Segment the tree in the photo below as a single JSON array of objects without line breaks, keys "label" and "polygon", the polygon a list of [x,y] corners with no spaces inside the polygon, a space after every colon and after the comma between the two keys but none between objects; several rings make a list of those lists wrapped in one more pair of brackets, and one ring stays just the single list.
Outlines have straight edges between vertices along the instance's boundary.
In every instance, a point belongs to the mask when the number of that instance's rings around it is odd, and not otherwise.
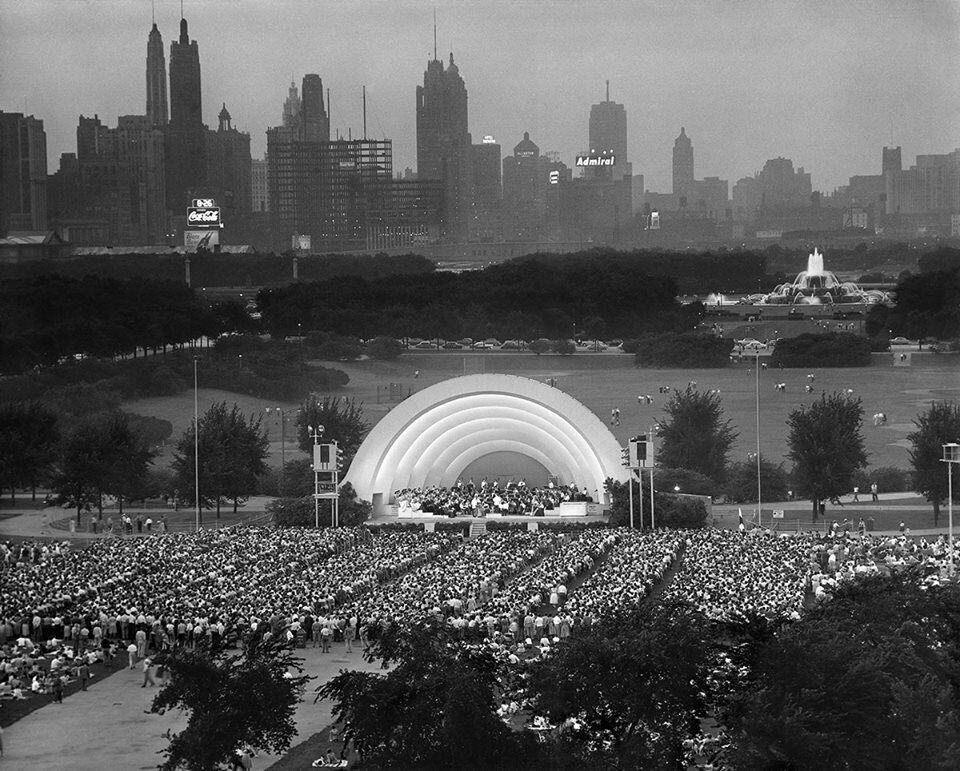
[{"label": "tree", "polygon": [[301,659],[295,658],[282,632],[277,637],[253,635],[243,640],[239,651],[229,653],[220,646],[202,644],[193,649],[179,646],[161,660],[171,673],[173,679],[155,695],[150,712],[162,714],[169,709],[183,709],[189,714],[186,727],[171,737],[161,769],[171,770],[183,767],[202,770],[230,767],[232,760],[244,746],[279,754],[287,750],[296,734],[295,711],[309,677],[302,675]]},{"label": "tree", "polygon": [[960,591],[956,584],[930,587],[921,586],[921,575],[914,571],[890,577],[867,577],[842,586],[831,602],[815,609],[759,646],[744,688],[732,696],[722,716],[733,746],[723,765],[734,768],[907,769],[960,767],[960,710],[955,689],[958,668],[956,653],[960,637]]},{"label": "tree", "polygon": [[[267,504],[267,510],[271,517],[274,525],[282,527],[314,527],[317,516],[316,504],[312,493],[298,497],[278,498]],[[339,492],[339,526],[348,527],[358,526],[369,519],[372,512],[372,504],[359,498],[350,483],[342,483]],[[319,519],[321,528],[330,525],[329,502],[324,502],[321,507]]]},{"label": "tree", "polygon": [[637,367],[655,367],[714,368],[727,366],[733,345],[733,340],[699,332],[664,332],[659,334],[648,335],[631,342],[630,348],[635,354],[634,362]]},{"label": "tree", "polygon": [[866,338],[850,333],[842,332],[836,333],[830,332],[825,334],[803,333],[791,338],[786,338],[777,343],[769,365],[791,368],[871,366],[871,342]]},{"label": "tree", "polygon": [[552,342],[551,347],[553,351],[561,355],[572,355],[577,350],[574,342],[568,339],[557,339]]},{"label": "tree", "polygon": [[[205,508],[215,507],[218,519],[223,500],[233,500],[236,512],[239,500],[256,490],[256,477],[266,469],[265,459],[268,449],[267,439],[262,429],[260,417],[244,418],[236,403],[229,409],[225,401],[212,404],[200,419],[198,442],[199,448],[199,488],[201,505]],[[192,425],[183,434],[177,445],[172,465],[176,475],[176,486],[185,498],[193,500],[196,494],[195,478],[194,429]]]},{"label": "tree", "polygon": [[571,732],[564,748],[573,759],[569,767],[681,768],[684,755],[683,741],[699,728],[700,717],[705,709],[710,654],[713,648],[709,628],[703,616],[684,605],[653,604],[605,621],[558,646],[552,655],[532,667],[528,693],[555,724],[574,717],[584,725],[579,732]]},{"label": "tree", "polygon": [[382,360],[390,360],[398,358],[403,351],[403,347],[399,341],[391,337],[380,336],[370,340],[367,344],[367,353],[370,358]]},{"label": "tree", "polygon": [[92,416],[83,419],[72,428],[62,440],[57,471],[52,482],[52,488],[56,494],[76,508],[77,524],[81,522],[81,510],[88,510],[95,504],[99,504],[102,492],[108,487],[113,462],[117,457],[110,452],[108,435],[99,416]]},{"label": "tree", "polygon": [[[919,414],[913,423],[918,429],[906,437],[912,443],[909,453],[913,471],[914,489],[932,503],[934,512],[934,525],[938,527],[941,501],[947,498],[948,491],[946,464],[941,461],[943,456],[942,445],[951,442],[960,442],[960,405],[952,402],[933,402],[925,412]],[[954,484],[954,500],[960,500],[960,479]]]},{"label": "tree", "polygon": [[107,454],[107,472],[103,483],[102,492],[115,496],[119,505],[119,514],[123,514],[123,499],[135,499],[144,497],[148,468],[156,454],[149,449],[143,436],[129,424],[127,414],[119,411],[110,415],[102,427]]},{"label": "tree", "polygon": [[342,475],[346,473],[370,426],[363,417],[363,403],[358,403],[352,398],[332,397],[327,395],[321,401],[312,395],[302,403],[297,416],[297,425],[300,450],[311,453],[314,441],[309,432],[309,428],[323,426],[322,442],[326,442],[336,440],[339,445],[343,461]]},{"label": "tree", "polygon": [[817,520],[821,501],[850,492],[854,473],[866,466],[867,458],[861,429],[863,412],[860,400],[843,393],[824,394],[808,407],[803,406],[789,414],[787,423],[790,429],[788,437],[788,457],[795,463],[793,472],[798,491],[811,499],[813,507],[813,521]]},{"label": "tree", "polygon": [[551,342],[545,339],[537,339],[529,342],[529,350],[538,356],[549,351],[551,348]]},{"label": "tree", "polygon": [[317,690],[317,699],[332,699],[334,720],[343,725],[343,738],[354,746],[366,764],[383,768],[456,768],[479,769],[523,766],[522,740],[496,716],[494,697],[500,667],[490,651],[480,646],[463,646],[450,626],[435,621],[403,628],[396,624],[389,626],[364,657],[371,662],[380,659],[384,665],[395,664],[388,673],[343,671]]},{"label": "tree", "polygon": [[35,490],[37,483],[47,476],[52,469],[55,460],[60,437],[55,413],[36,401],[0,405],[0,494],[6,488],[10,489],[11,499],[15,499],[16,489],[30,486]]},{"label": "tree", "polygon": [[665,467],[689,469],[700,473],[720,482],[725,478],[727,455],[737,435],[732,428],[729,420],[725,420],[720,397],[716,392],[701,392],[689,384],[684,391],[675,390],[672,397],[665,407],[669,420],[659,426],[660,445],[657,458],[657,464]]}]

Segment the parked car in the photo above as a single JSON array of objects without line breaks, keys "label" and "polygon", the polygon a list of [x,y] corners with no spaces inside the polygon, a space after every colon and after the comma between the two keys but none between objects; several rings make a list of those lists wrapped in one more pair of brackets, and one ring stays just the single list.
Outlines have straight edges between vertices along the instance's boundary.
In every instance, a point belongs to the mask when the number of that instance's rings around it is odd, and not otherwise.
[{"label": "parked car", "polygon": [[767,348],[766,344],[755,339],[751,339],[744,339],[735,341],[735,344],[745,350],[763,350]]},{"label": "parked car", "polygon": [[447,341],[442,344],[442,348],[447,349],[455,349],[459,350],[463,347],[460,342],[454,341]]},{"label": "parked car", "polygon": [[422,350],[433,350],[437,347],[434,341],[423,340],[411,347]]},{"label": "parked car", "polygon": [[916,344],[916,341],[912,341],[902,336],[898,336],[893,338],[889,341],[891,345],[911,345]]}]

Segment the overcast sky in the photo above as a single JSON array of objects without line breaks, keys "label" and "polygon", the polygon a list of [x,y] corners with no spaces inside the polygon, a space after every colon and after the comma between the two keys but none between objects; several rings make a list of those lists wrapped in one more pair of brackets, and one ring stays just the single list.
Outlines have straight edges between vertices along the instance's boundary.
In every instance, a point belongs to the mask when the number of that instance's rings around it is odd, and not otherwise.
[{"label": "overcast sky", "polygon": [[[670,192],[672,144],[682,124],[693,141],[696,178],[718,175],[733,182],[760,169],[766,159],[783,155],[812,174],[814,188],[829,193],[853,174],[879,174],[883,144],[902,144],[905,163],[912,164],[916,154],[949,152],[960,145],[960,5],[950,0],[440,0],[185,0],[185,15],[200,49],[204,119],[211,126],[225,100],[237,127],[251,134],[254,157],[263,156],[266,127],[278,124],[289,80],[316,71],[332,93],[332,127],[358,135],[362,124],[361,85],[368,86],[368,135],[393,139],[395,171],[415,166],[415,89],[432,54],[432,12],[437,8],[441,59],[453,52],[469,93],[469,122],[474,141],[493,134],[508,155],[526,129],[542,150],[557,150],[568,165],[586,146],[590,105],[603,99],[605,78],[611,81],[611,98],[626,105],[630,160],[652,190]],[[57,168],[60,153],[74,151],[77,116],[97,114],[111,126],[119,115],[145,112],[145,55],[151,16],[151,0],[0,0],[0,111],[26,111],[44,120],[51,173]],[[180,0],[156,0],[156,16],[169,62],[169,44],[178,35]]]}]

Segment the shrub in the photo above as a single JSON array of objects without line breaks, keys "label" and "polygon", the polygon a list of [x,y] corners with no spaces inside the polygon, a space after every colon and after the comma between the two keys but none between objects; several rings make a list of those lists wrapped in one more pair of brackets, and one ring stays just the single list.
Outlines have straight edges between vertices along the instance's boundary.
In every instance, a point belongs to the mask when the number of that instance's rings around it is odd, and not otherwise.
[{"label": "shrub", "polygon": [[573,341],[566,339],[559,339],[551,342],[551,349],[555,352],[561,355],[571,355],[575,352],[576,347]]},{"label": "shrub", "polygon": [[402,343],[393,338],[385,336],[381,336],[375,338],[367,343],[367,355],[371,358],[381,360],[390,360],[398,358],[403,351]]},{"label": "shrub", "polygon": [[804,333],[792,338],[785,338],[778,343],[771,358],[771,366],[780,366],[793,368],[870,366],[871,360],[871,342],[866,338],[854,334],[841,332],[824,334]]},{"label": "shrub", "polygon": [[[755,503],[757,490],[756,469],[756,461],[747,461],[732,464],[728,470],[724,493],[730,503]],[[782,464],[775,465],[767,461],[761,460],[761,496],[763,502],[780,501],[786,500],[789,487],[788,474]]]},{"label": "shrub", "polygon": [[551,345],[550,341],[542,339],[538,339],[530,342],[529,345],[529,350],[538,356],[549,351],[551,349]]},{"label": "shrub", "polygon": [[697,332],[667,333],[646,336],[636,341],[635,365],[639,367],[692,367],[696,368],[723,367],[728,364],[733,345],[733,340]]},{"label": "shrub", "polygon": [[705,502],[699,499],[677,496],[664,495],[655,497],[655,519],[657,527],[667,527],[681,529],[700,529],[705,527],[707,519],[707,510]]},{"label": "shrub", "polygon": [[868,471],[860,471],[853,477],[853,485],[860,487],[860,495],[869,494],[871,486],[875,481],[879,493],[894,492],[909,492],[913,490],[913,483],[911,471],[893,467],[879,467]]}]

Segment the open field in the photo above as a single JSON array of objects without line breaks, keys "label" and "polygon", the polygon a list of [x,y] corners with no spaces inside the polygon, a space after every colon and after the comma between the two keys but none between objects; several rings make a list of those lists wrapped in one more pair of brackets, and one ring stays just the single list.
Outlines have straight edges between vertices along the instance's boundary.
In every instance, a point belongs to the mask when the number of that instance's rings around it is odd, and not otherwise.
[{"label": "open field", "polygon": [[[394,362],[364,361],[331,363],[349,374],[351,383],[336,393],[363,401],[366,417],[374,424],[391,406],[387,399],[390,383],[396,383],[404,393],[417,390],[451,377],[482,372],[515,374],[542,380],[556,378],[556,385],[585,404],[607,423],[612,408],[620,408],[622,425],[611,429],[622,443],[662,417],[667,396],[657,393],[660,385],[681,389],[694,380],[700,389],[719,389],[725,410],[739,434],[730,460],[742,460],[756,445],[755,410],[755,374],[750,362],[722,369],[684,370],[636,369],[631,356],[578,353],[568,357],[514,353],[439,353],[407,353]],[[893,367],[891,354],[875,355],[871,368],[814,369],[813,393],[806,394],[807,370],[762,370],[760,377],[761,452],[770,459],[786,460],[786,415],[802,403],[809,403],[822,392],[850,389],[862,399],[865,415],[864,431],[871,466],[909,466],[906,435],[913,430],[912,419],[933,400],[960,399],[960,357],[914,353],[910,367]],[[164,417],[174,423],[174,440],[188,427],[193,411],[192,391],[176,396],[126,402],[123,409]],[[201,411],[215,400],[238,401],[245,413],[261,411],[268,404],[246,396],[201,389]],[[270,418],[271,463],[279,465],[279,426]],[[889,417],[886,426],[874,427],[869,417],[880,410]],[[653,405],[637,405],[637,395],[652,395]],[[296,451],[288,423],[287,457]],[[773,388],[776,382],[787,383],[782,393]]]}]

